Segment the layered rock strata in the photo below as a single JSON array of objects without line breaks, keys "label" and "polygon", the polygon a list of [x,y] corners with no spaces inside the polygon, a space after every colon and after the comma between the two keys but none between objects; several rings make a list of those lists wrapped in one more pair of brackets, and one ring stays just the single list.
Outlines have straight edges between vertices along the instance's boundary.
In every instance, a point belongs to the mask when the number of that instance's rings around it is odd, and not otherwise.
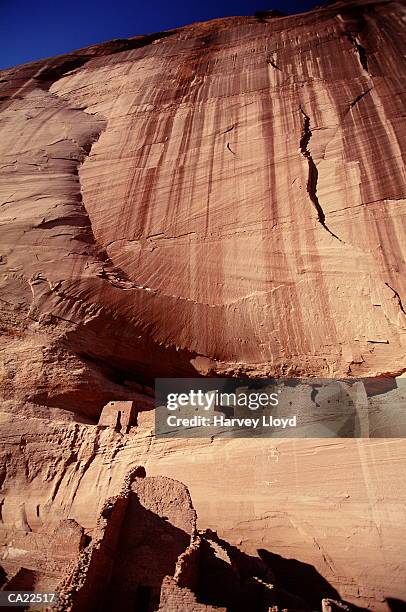
[{"label": "layered rock strata", "polygon": [[[226,374],[340,377],[384,375],[393,378],[405,372],[404,104],[405,8],[399,1],[336,2],[308,13],[286,17],[269,14],[215,20],[157,34],[115,41],[0,72],[0,236],[1,412],[0,523],[6,583],[24,566],[34,582],[44,573],[51,586],[66,571],[60,559],[30,570],[17,556],[24,550],[28,559],[43,536],[45,550],[53,550],[53,535],[60,521],[75,533],[75,556],[83,545],[82,535],[91,538],[106,499],[119,493],[127,468],[146,464],[150,475],[174,478],[189,486],[198,514],[198,530],[210,530],[248,556],[272,558],[283,578],[312,567],[334,590],[322,597],[347,600],[380,612],[406,598],[404,528],[406,446],[401,439],[347,440],[157,440],[152,436],[151,387],[155,376]],[[97,425],[103,407],[110,401],[139,402],[138,425],[117,431]],[[162,583],[171,592],[174,573]]]}]

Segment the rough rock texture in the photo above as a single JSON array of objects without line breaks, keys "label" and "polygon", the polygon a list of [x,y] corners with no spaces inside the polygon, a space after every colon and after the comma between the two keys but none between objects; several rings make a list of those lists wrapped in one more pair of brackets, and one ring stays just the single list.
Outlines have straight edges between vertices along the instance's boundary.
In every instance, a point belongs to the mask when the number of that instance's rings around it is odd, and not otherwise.
[{"label": "rough rock texture", "polygon": [[[0,527],[3,543],[0,565],[13,560],[13,539],[22,533],[53,532],[61,520],[67,517],[75,520],[97,541],[97,521],[106,499],[119,493],[126,472],[140,463],[145,465],[150,476],[166,475],[186,483],[191,493],[198,516],[198,529],[214,529],[226,541],[246,555],[257,557],[261,553],[287,590],[302,598],[313,594],[319,603],[322,597],[341,598],[375,610],[388,610],[385,598],[405,599],[405,475],[406,448],[403,441],[397,439],[357,440],[264,440],[246,439],[222,440],[162,440],[153,438],[153,413],[144,411],[138,428],[125,436],[111,429],[66,420],[69,414],[50,410],[48,417],[31,417],[28,424],[25,416],[2,412],[1,436],[3,465],[1,498],[2,520]],[[24,565],[20,557],[14,558],[15,564]]]},{"label": "rough rock texture", "polygon": [[[260,559],[248,556],[218,537],[217,533],[209,530],[198,533],[196,527],[196,516],[188,490],[181,482],[165,477],[146,477],[144,468],[136,467],[127,474],[119,494],[107,500],[102,509],[90,542],[65,571],[65,576],[57,586],[60,597],[55,612],[82,612],[120,610],[124,612],[158,610],[162,612],[198,612],[252,610],[276,612],[289,609],[295,612],[309,611],[315,606],[331,612],[338,606],[350,610],[345,602],[328,599],[319,600],[315,594],[314,604],[291,593],[282,586],[270,568],[273,563],[262,554]],[[325,580],[320,592],[326,595],[333,592]],[[312,586],[310,582],[306,587],[310,593]]]},{"label": "rough rock texture", "polygon": [[[59,586],[59,611],[74,610],[81,612],[118,609],[123,611],[160,609],[171,612],[173,596],[186,597],[198,608],[195,596],[190,589],[197,585],[198,559],[192,552],[200,548],[200,542],[196,535],[196,517],[187,488],[181,483],[165,477],[145,478],[145,469],[136,467],[128,474],[118,495],[107,500],[102,509],[89,545],[66,572],[63,580]],[[161,598],[161,586],[165,577],[172,577],[172,582],[166,586]]]},{"label": "rough rock texture", "polygon": [[0,588],[7,590],[18,590],[55,591],[59,583],[68,570],[70,563],[75,562],[85,544],[84,530],[75,520],[63,520],[53,529],[40,530],[36,532],[31,531],[26,520],[20,526],[1,529],[2,549],[2,557],[1,562],[2,572]]},{"label": "rough rock texture", "polygon": [[1,420],[0,508],[5,550],[13,549],[10,531],[49,533],[61,520],[74,519],[91,534],[106,498],[117,493],[127,469],[142,462],[152,475],[164,474],[187,483],[197,508],[200,529],[212,529],[247,555],[272,554],[283,576],[312,565],[334,588],[322,597],[337,599],[336,595],[376,610],[387,610],[386,598],[405,599],[405,445],[402,440],[286,440],[271,445],[264,440],[158,441],[151,436],[147,412],[128,435],[95,426],[106,402],[146,397],[154,376],[224,374],[319,376],[398,375],[405,371],[406,294],[404,216],[406,193],[402,156],[405,139],[404,102],[405,8],[400,2],[360,0],[356,3],[341,2],[301,15],[280,18],[272,14],[214,20],[159,34],[114,41],[55,58],[0,72],[0,387],[3,397]]},{"label": "rough rock texture", "polygon": [[[212,371],[334,375],[396,373],[404,369],[404,217],[405,189],[401,148],[405,141],[402,111],[404,31],[400,28],[404,9],[396,2],[363,2],[354,5],[345,3],[301,16],[268,19],[234,18],[202,23],[153,37],[117,41],[58,58],[3,71],[1,82],[1,200],[3,291],[12,325],[5,376],[10,389],[42,399],[51,397],[55,405],[89,410],[116,387],[118,378]],[[98,392],[86,397],[82,379],[90,380]]]},{"label": "rough rock texture", "polygon": [[82,612],[119,610],[124,612],[158,610],[162,612],[176,612],[183,609],[192,612],[239,610],[267,610],[273,604],[275,612],[287,604],[294,604],[297,611],[310,609],[306,602],[271,584],[275,578],[264,560],[252,559],[238,552],[238,557],[228,553],[233,549],[213,532],[196,533],[196,516],[188,490],[181,482],[164,477],[146,477],[143,468],[136,467],[127,474],[122,488],[118,495],[107,500],[102,509],[90,543],[66,571],[64,578],[58,586],[59,596],[57,612],[75,611]]}]

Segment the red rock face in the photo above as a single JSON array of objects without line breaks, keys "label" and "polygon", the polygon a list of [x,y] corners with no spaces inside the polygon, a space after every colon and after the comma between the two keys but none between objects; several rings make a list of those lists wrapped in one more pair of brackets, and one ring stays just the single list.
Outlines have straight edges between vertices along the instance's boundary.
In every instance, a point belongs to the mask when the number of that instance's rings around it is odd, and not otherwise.
[{"label": "red rock face", "polygon": [[[300,15],[284,17],[269,14],[213,20],[150,36],[115,41],[0,72],[0,276],[2,439],[12,444],[4,448],[1,479],[4,495],[2,519],[8,528],[46,529],[56,519],[73,518],[91,531],[103,501],[115,492],[127,467],[148,460],[153,474],[164,474],[186,482],[196,503],[201,528],[218,529],[223,538],[253,555],[260,546],[314,565],[345,598],[385,611],[384,597],[406,598],[402,518],[404,441],[283,441],[275,451],[262,441],[193,442],[186,453],[181,441],[156,443],[146,428],[124,435],[94,428],[103,406],[111,400],[131,401],[156,376],[226,374],[340,377],[345,376],[400,375],[405,369],[406,276],[405,271],[404,91],[405,7],[399,2],[361,0],[355,3],[340,2]],[[356,552],[348,550],[348,536],[354,537]]]},{"label": "red rock face", "polygon": [[[5,71],[2,76],[2,266],[8,274],[4,293],[29,309],[41,335],[65,337],[57,344],[82,359],[101,359],[122,374],[152,379],[153,375],[188,374],[196,371],[315,374],[324,376],[398,373],[404,368],[404,270],[403,211],[405,194],[402,160],[403,130],[402,105],[404,35],[398,24],[404,8],[393,2],[343,4],[299,16],[280,18],[234,18],[202,23],[159,35],[106,44],[63,57]],[[41,357],[51,369],[52,358],[47,353]],[[44,394],[50,393],[49,382],[44,382]]]}]

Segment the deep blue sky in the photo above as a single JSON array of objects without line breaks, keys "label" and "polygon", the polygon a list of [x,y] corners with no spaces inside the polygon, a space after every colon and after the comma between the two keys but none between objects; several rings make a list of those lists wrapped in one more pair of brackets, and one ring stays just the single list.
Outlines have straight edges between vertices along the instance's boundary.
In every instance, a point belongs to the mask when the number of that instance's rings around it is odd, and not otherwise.
[{"label": "deep blue sky", "polygon": [[93,44],[114,38],[125,38],[139,34],[154,32],[198,21],[229,15],[249,15],[258,10],[278,9],[286,13],[292,13],[304,11],[317,4],[322,4],[322,0],[0,0],[0,69],[29,61],[60,54]]}]

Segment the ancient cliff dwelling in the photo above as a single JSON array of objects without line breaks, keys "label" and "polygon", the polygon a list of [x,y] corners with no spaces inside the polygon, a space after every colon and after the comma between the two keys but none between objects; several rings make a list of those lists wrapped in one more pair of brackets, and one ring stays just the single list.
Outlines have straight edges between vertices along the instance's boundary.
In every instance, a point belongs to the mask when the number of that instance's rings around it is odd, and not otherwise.
[{"label": "ancient cliff dwelling", "polygon": [[[405,237],[405,4],[400,0],[340,0],[292,16],[265,9],[249,16],[218,18],[152,34],[122,38],[0,71],[0,591],[56,592],[60,596],[49,609],[61,612],[210,612],[325,612],[352,611],[393,612],[406,609],[406,446],[399,418],[405,415],[406,244]],[[155,437],[155,378],[215,378],[304,379],[300,392],[316,423],[323,409],[330,419],[339,398],[345,397],[349,417],[334,435],[266,437]],[[334,401],[307,383],[308,379],[347,380]],[[293,407],[299,396],[285,386]]]}]

